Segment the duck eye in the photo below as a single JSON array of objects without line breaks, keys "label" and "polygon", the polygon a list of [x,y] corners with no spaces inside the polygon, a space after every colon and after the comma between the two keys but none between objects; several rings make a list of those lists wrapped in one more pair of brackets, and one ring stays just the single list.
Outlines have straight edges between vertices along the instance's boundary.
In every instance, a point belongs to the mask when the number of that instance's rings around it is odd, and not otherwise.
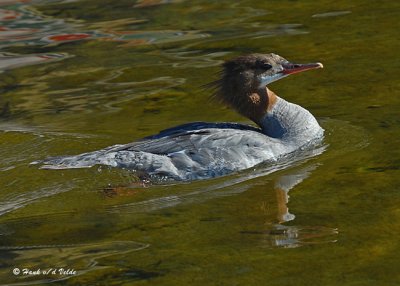
[{"label": "duck eye", "polygon": [[268,70],[272,68],[272,65],[271,65],[267,63],[260,63],[259,67],[264,70]]}]

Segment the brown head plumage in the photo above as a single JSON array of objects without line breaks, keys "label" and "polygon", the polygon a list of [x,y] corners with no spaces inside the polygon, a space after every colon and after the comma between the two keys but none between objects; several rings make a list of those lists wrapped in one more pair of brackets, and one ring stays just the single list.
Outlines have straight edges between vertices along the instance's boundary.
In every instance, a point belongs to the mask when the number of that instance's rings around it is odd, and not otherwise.
[{"label": "brown head plumage", "polygon": [[233,108],[238,112],[243,115],[258,123],[275,99],[275,94],[266,88],[267,84],[285,77],[290,74],[322,67],[320,63],[303,65],[290,63],[285,59],[275,54],[270,54],[253,54],[241,56],[227,61],[222,65],[221,78],[211,84],[215,89],[213,96],[216,99]]}]

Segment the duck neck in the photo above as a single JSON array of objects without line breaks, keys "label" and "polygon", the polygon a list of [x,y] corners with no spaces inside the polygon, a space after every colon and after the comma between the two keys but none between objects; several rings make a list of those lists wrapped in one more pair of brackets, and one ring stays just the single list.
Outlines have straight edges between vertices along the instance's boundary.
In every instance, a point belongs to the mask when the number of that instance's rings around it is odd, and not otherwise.
[{"label": "duck neck", "polygon": [[274,94],[275,99],[273,104],[269,104],[269,107],[263,117],[258,123],[265,135],[278,139],[293,140],[298,141],[299,139],[307,141],[314,138],[322,136],[323,130],[319,125],[316,119],[309,111],[298,105],[288,102]]}]

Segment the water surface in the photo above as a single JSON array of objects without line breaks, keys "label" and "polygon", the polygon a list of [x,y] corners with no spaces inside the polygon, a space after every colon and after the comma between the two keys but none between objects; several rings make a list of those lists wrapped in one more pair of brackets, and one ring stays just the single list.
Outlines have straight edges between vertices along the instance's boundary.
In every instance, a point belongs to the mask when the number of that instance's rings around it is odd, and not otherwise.
[{"label": "water surface", "polygon": [[[59,282],[68,285],[193,285],[398,285],[400,279],[398,270],[400,245],[396,235],[400,230],[399,191],[399,106],[398,16],[400,5],[395,1],[376,4],[363,1],[188,1],[112,1],[101,0],[72,1],[0,1],[0,281],[5,285],[34,285]],[[321,61],[325,69],[294,76],[270,85],[271,89],[286,99],[304,106],[317,116],[326,131],[325,145],[313,153],[272,167],[264,166],[229,176],[197,182],[142,187],[130,171],[107,168],[95,168],[80,170],[40,170],[28,163],[50,156],[75,154],[135,140],[175,125],[195,121],[250,123],[231,110],[210,101],[208,92],[200,87],[216,78],[217,67],[226,59],[249,52],[274,52],[290,60],[301,62]],[[77,274],[13,275],[15,267],[32,269],[75,269]]]}]

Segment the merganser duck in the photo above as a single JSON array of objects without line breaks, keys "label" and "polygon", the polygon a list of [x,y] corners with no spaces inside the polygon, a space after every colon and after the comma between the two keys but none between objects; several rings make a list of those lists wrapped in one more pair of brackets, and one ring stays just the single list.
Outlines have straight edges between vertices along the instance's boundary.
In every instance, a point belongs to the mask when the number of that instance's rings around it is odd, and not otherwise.
[{"label": "merganser duck", "polygon": [[158,134],[143,139],[139,141],[123,145],[116,145],[100,150],[72,156],[50,158],[42,162],[42,169],[52,169],[87,168],[96,165],[104,165],[134,170],[149,177],[155,177],[183,181],[211,178],[250,168],[264,162],[275,162],[301,149],[311,148],[322,141],[324,132],[313,115],[301,106],[285,101],[267,88],[268,84],[293,74],[323,67],[322,63],[294,64],[275,54],[252,54],[237,57],[224,63],[220,79],[211,84],[215,89],[214,98],[233,108],[239,113],[255,122],[259,128],[237,123],[213,123],[197,122],[182,125],[162,131]]}]

